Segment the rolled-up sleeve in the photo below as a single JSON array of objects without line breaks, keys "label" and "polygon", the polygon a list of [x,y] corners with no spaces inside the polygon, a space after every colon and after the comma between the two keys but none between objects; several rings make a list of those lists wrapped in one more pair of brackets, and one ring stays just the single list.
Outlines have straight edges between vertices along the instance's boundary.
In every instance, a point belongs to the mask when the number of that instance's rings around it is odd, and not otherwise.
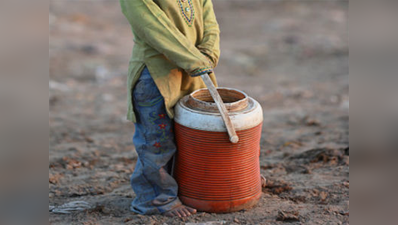
[{"label": "rolled-up sleeve", "polygon": [[153,0],[120,0],[122,11],[132,27],[134,33],[138,36],[150,46],[162,54],[179,67],[185,70],[190,76],[198,76],[207,73],[212,72],[212,65],[206,57],[201,51],[182,34],[170,20],[167,16]]}]

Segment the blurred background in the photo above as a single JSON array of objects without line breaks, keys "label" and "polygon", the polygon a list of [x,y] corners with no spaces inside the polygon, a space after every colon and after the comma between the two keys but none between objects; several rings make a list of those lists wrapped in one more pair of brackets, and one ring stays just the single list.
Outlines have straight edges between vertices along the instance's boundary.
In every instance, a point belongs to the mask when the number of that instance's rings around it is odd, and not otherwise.
[{"label": "blurred background", "polygon": [[[349,215],[349,149],[348,124],[349,120],[348,39],[348,1],[310,1],[212,0],[221,31],[221,56],[219,64],[215,71],[220,86],[240,89],[261,103],[264,113],[264,121],[261,145],[261,172],[268,180],[268,187],[263,189],[264,195],[258,206],[250,211],[219,215],[202,213],[182,222],[223,221],[229,224],[279,224],[285,221],[293,221],[309,224],[347,224]],[[126,78],[131,51],[134,44],[129,24],[122,14],[118,1],[69,1],[51,0],[50,5],[49,24],[50,34],[49,49],[50,65],[49,88],[50,113],[49,118],[50,133],[49,142],[49,197],[50,211],[72,201],[83,201],[87,203],[89,210],[67,214],[50,212],[50,224],[164,224],[179,224],[183,221],[156,216],[144,217],[130,213],[128,208],[134,194],[129,185],[129,178],[134,168],[136,155],[132,141],[135,126],[126,120],[127,101]]]}]

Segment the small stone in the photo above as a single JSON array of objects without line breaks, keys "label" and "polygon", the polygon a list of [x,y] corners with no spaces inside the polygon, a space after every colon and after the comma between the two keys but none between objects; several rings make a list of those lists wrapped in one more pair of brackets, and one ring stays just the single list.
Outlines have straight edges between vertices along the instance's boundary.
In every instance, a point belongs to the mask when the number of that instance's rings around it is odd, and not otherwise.
[{"label": "small stone", "polygon": [[342,215],[347,216],[349,216],[349,211],[340,211],[339,213]]},{"label": "small stone", "polygon": [[299,212],[297,211],[287,211],[279,210],[278,212],[277,221],[284,221],[288,222],[299,221]]},{"label": "small stone", "polygon": [[316,119],[307,119],[306,124],[308,126],[320,126],[321,123]]},{"label": "small stone", "polygon": [[318,195],[320,196],[320,200],[323,201],[325,201],[328,196],[328,193],[327,193],[323,191]]}]

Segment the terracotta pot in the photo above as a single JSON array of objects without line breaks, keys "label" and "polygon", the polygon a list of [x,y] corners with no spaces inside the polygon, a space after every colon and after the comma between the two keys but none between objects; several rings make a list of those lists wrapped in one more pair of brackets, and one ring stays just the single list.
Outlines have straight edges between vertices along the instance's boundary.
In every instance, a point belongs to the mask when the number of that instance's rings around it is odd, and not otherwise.
[{"label": "terracotta pot", "polygon": [[179,186],[179,197],[183,203],[200,211],[219,213],[232,212],[250,208],[257,203],[261,195],[261,184],[259,160],[261,131],[263,118],[262,109],[258,102],[239,90],[227,88],[217,88],[229,112],[230,117],[239,137],[239,142],[235,144],[231,143],[221,116],[207,89],[200,89],[181,99],[175,107],[175,131],[178,150],[175,165],[174,176]]}]

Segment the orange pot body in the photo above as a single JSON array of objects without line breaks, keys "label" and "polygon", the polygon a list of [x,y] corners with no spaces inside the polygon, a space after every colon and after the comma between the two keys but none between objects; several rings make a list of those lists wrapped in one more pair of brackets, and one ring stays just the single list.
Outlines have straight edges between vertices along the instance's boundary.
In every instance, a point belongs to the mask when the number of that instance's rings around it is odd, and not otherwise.
[{"label": "orange pot body", "polygon": [[175,122],[175,132],[177,145],[178,149],[176,157],[174,176],[179,186],[179,198],[185,204],[201,211],[216,213],[224,213],[237,211],[253,207],[258,201],[261,196],[261,184],[259,158],[262,123],[248,129],[236,131],[239,137],[239,142],[233,145],[229,140],[228,134],[224,132],[205,131],[187,127]]}]

